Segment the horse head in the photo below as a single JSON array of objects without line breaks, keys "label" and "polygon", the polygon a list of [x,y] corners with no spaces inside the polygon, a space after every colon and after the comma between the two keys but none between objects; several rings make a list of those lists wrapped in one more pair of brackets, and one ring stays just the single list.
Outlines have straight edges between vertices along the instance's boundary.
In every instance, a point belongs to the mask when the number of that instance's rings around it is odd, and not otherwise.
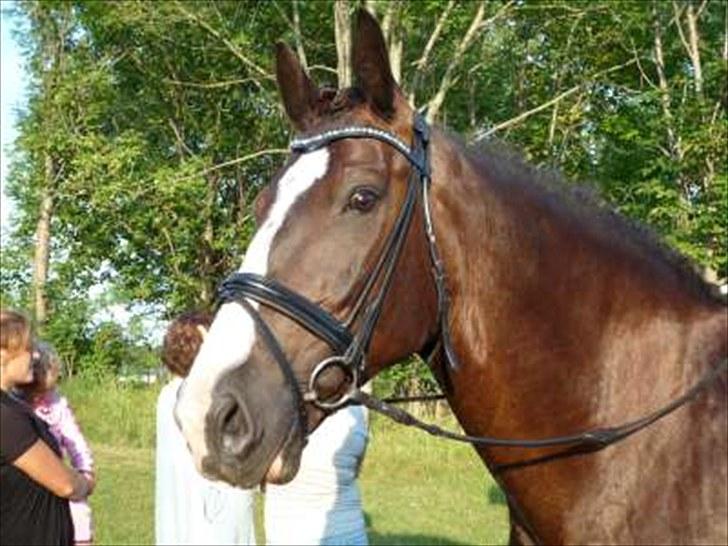
[{"label": "horse head", "polygon": [[[316,88],[289,47],[277,45],[277,78],[285,109],[299,136],[289,160],[258,196],[254,207],[258,226],[237,276],[226,285],[233,295],[224,299],[179,396],[175,413],[199,469],[208,476],[246,487],[265,481],[284,484],[295,476],[306,437],[337,404],[350,386],[372,376],[385,365],[423,348],[437,333],[437,302],[422,215],[409,213],[403,226],[403,209],[416,209],[421,197],[411,194],[412,157],[380,138],[324,138],[348,128],[364,128],[408,145],[414,141],[413,112],[392,76],[384,39],[376,21],[364,10],[359,12],[352,50],[355,87],[339,90]],[[337,351],[337,339],[315,334],[294,316],[280,311],[304,299],[303,314],[326,315],[316,323],[338,323],[344,340]],[[340,365],[343,352],[352,348],[345,338],[362,344],[359,364],[351,369]],[[400,233],[394,268],[382,256],[390,256],[394,233]],[[253,295],[272,290],[278,301],[268,306]],[[371,331],[366,339],[356,335],[369,324]],[[381,295],[380,309],[372,311],[377,295]],[[235,293],[235,281],[240,279],[243,292]]]}]

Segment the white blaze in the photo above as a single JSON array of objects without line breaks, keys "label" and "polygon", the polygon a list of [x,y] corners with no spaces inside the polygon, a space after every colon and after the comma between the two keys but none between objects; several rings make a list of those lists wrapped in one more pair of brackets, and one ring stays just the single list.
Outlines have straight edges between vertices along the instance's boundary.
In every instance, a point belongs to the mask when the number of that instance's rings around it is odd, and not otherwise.
[{"label": "white blaze", "polygon": [[[220,307],[186,381],[175,410],[183,432],[193,453],[198,468],[207,451],[204,435],[205,417],[211,403],[211,393],[221,374],[245,363],[254,345],[256,333],[252,317],[237,303],[227,303]],[[271,245],[295,202],[320,179],[324,176],[328,168],[329,152],[324,148],[301,156],[293,163],[279,181],[276,196],[267,218],[255,235],[248,248],[240,271],[266,275]]]}]

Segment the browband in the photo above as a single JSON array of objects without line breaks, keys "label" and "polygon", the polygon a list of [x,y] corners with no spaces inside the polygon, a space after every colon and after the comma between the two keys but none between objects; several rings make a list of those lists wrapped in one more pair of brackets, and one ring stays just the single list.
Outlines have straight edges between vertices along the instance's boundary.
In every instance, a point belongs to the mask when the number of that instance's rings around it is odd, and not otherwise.
[{"label": "browband", "polygon": [[[290,149],[295,152],[306,153],[320,149],[334,141],[351,138],[369,138],[384,142],[392,146],[408,159],[412,166],[418,170],[421,176],[430,177],[430,167],[423,154],[413,153],[409,146],[397,137],[385,131],[369,126],[351,126],[333,129],[310,137],[302,137],[294,139],[290,144]],[[417,130],[417,122],[414,126]]]}]

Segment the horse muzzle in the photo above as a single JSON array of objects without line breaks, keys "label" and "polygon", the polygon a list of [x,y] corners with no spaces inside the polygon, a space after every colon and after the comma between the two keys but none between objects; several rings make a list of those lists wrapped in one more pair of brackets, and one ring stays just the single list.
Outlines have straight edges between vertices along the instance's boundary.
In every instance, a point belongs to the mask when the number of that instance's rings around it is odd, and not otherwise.
[{"label": "horse muzzle", "polygon": [[284,392],[276,405],[266,398],[261,400],[247,389],[235,388],[236,380],[222,381],[215,390],[214,395],[205,416],[205,434],[206,453],[200,464],[203,474],[211,478],[225,481],[233,485],[246,488],[254,487],[262,482],[284,483],[291,480],[296,474],[305,440],[305,434],[296,418],[296,409]]}]

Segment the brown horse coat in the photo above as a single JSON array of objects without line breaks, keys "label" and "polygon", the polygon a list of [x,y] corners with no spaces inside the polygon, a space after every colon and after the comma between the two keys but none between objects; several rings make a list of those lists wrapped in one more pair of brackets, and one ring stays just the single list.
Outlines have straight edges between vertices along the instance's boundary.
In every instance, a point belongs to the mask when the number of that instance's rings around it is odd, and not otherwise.
[{"label": "brown horse coat", "polygon": [[[460,366],[439,356],[434,370],[447,392],[453,410],[467,434],[520,438],[542,438],[620,424],[648,414],[685,393],[728,355],[726,306],[681,258],[615,214],[510,159],[469,151],[437,130],[432,139],[432,215],[452,303],[448,324]],[[561,448],[539,449],[482,448],[477,450],[505,491],[511,512],[513,542],[661,544],[728,543],[728,381],[724,372],[690,402],[642,431],[598,452],[585,453]],[[259,229],[240,269],[268,277],[308,298],[344,322],[398,215],[410,166],[390,145],[368,139],[348,139],[293,158],[258,200]],[[326,414],[308,404],[300,421],[296,397],[271,358],[270,345],[260,339],[250,311],[233,301],[221,307],[178,400],[177,414],[198,466],[208,475],[241,485],[292,479],[297,470],[306,427],[315,427]],[[372,17],[361,11],[353,49],[356,88],[335,93],[315,88],[289,48],[279,45],[277,75],[287,113],[298,131],[315,134],[340,125],[374,126],[410,142],[413,112],[392,78],[381,30]],[[438,334],[437,302],[421,213],[415,215],[367,356],[367,376],[429,345]],[[299,384],[305,385],[315,366],[332,351],[323,343],[274,309],[260,307],[259,316],[279,340]],[[335,393],[344,378],[333,375],[321,387]]]},{"label": "brown horse coat", "polygon": [[[709,288],[674,255],[624,221],[567,192],[534,181],[535,174],[485,157],[469,158],[440,133],[433,144],[433,211],[453,297],[451,327],[462,369],[449,372],[451,406],[468,434],[536,438],[622,423],[651,412],[687,391],[727,355],[728,318],[725,304],[711,295]],[[538,540],[547,543],[725,543],[728,539],[728,440],[727,384],[725,372],[693,401],[637,434],[598,453],[545,458],[563,450],[478,449],[506,491],[514,517],[514,541]]]}]

